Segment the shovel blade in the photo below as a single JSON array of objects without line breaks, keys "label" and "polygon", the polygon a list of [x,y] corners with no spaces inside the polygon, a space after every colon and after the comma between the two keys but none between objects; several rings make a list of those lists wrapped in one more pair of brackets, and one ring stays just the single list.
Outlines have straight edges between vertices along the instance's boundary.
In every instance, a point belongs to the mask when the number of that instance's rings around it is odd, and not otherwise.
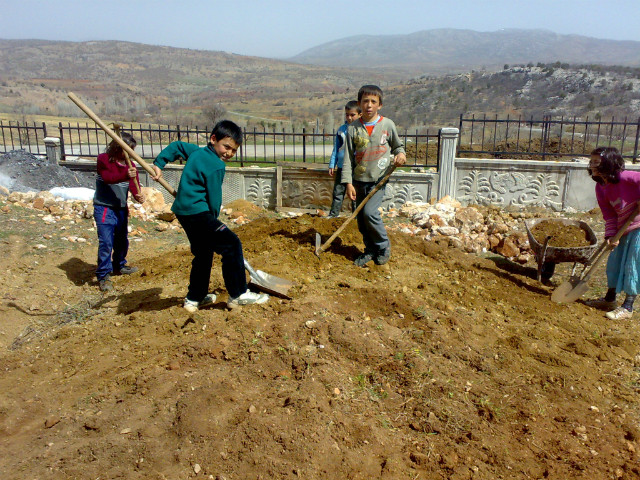
[{"label": "shovel blade", "polygon": [[316,233],[315,240],[315,255],[319,257],[322,251],[321,246],[322,246],[321,235],[318,233]]},{"label": "shovel blade", "polygon": [[295,282],[269,274],[260,270],[255,271],[256,275],[250,275],[250,283],[260,290],[278,297],[288,299],[292,298],[287,294],[290,288],[296,285]]},{"label": "shovel blade", "polygon": [[551,295],[551,300],[557,303],[569,303],[578,299],[589,290],[589,286],[587,282],[578,277],[572,277],[567,281],[560,285]]}]

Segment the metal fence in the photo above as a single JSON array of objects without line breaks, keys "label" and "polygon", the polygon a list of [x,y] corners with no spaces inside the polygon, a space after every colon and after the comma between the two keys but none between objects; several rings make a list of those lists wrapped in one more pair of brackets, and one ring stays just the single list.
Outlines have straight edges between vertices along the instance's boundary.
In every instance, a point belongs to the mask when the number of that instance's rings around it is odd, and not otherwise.
[{"label": "metal fence", "polygon": [[589,155],[592,150],[599,147],[616,147],[624,158],[636,163],[639,155],[640,119],[629,121],[627,117],[617,122],[613,116],[610,121],[582,119],[577,117],[566,117],[554,118],[545,115],[542,119],[516,117],[489,118],[485,115],[481,118],[465,118],[460,115],[460,139],[457,153],[457,157],[488,156],[496,158],[533,159],[547,160]]},{"label": "metal fence", "polygon": [[[307,131],[306,127],[299,131],[253,129],[243,129],[243,143],[234,161],[242,166],[249,164],[272,165],[277,161],[289,161],[319,163],[329,163],[336,133],[335,131]],[[171,142],[178,140],[203,146],[207,144],[211,130],[207,127],[180,127],[131,125],[125,126],[121,130],[132,134],[138,141],[137,152],[143,159],[153,159]],[[58,136],[60,140],[60,158],[64,160],[71,156],[80,157],[95,157],[104,150],[111,140],[106,133],[96,125],[59,122],[58,127]],[[428,129],[426,133],[410,133],[406,131],[400,134],[405,144],[407,152],[407,165],[412,166],[439,167],[440,137],[438,129],[431,133]],[[38,128],[44,132],[39,138],[33,130],[35,127],[16,124],[4,125],[0,121],[5,151],[22,148],[41,155],[45,152],[43,141],[47,135],[45,124]],[[24,135],[28,131],[30,136]]]},{"label": "metal fence", "polygon": [[37,154],[45,154],[46,150],[44,144],[44,138],[47,137],[47,128],[44,122],[40,124],[25,122],[22,123],[9,121],[6,123],[0,120],[0,128],[2,143],[4,147],[4,151],[27,148],[30,152]]}]

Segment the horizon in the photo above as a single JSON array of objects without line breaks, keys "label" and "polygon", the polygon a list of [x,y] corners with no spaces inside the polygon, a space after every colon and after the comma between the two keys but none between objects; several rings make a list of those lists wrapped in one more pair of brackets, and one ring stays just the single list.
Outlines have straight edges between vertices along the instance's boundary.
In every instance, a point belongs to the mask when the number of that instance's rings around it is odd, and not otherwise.
[{"label": "horizon", "polygon": [[[469,30],[481,33],[497,32],[501,30],[546,30],[561,35],[578,35],[597,39],[640,42],[640,32],[634,19],[640,18],[640,3],[636,0],[612,0],[604,4],[579,0],[567,0],[560,4],[553,0],[541,0],[533,5],[529,2],[517,0],[490,0],[483,5],[471,0],[460,0],[455,9],[442,7],[441,3],[430,0],[400,0],[390,9],[387,1],[373,0],[367,3],[372,14],[363,15],[359,6],[331,0],[318,9],[314,4],[290,4],[281,0],[265,4],[256,0],[239,0],[234,11],[229,12],[229,4],[216,0],[211,1],[197,0],[181,5],[166,0],[110,1],[108,10],[96,0],[64,0],[54,3],[26,0],[19,3],[8,0],[0,0],[0,29],[3,39],[79,42],[100,41],[119,41],[204,51],[220,51],[241,55],[286,60],[314,47],[353,36],[410,35],[418,32],[441,29]],[[385,22],[375,21],[375,13],[378,8],[385,11]],[[130,23],[120,21],[117,13],[125,16]],[[403,31],[394,31],[394,25],[401,25]],[[273,29],[283,21],[286,28]],[[616,26],[606,30],[603,25]],[[181,32],[183,24],[188,34]]]}]

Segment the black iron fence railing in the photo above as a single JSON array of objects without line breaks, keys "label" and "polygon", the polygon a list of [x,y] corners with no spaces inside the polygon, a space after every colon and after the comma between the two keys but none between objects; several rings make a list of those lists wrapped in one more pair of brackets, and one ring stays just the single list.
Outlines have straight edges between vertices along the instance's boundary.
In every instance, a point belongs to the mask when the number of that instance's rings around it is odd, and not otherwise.
[{"label": "black iron fence railing", "polygon": [[37,124],[34,122],[24,122],[22,123],[9,121],[7,122],[0,121],[0,132],[4,151],[27,148],[30,152],[37,154],[45,154],[46,150],[44,144],[44,140],[47,136],[47,128],[45,123]]},{"label": "black iron fence railing", "polygon": [[[307,131],[306,127],[299,131],[253,129],[243,129],[243,143],[234,161],[242,166],[250,164],[273,165],[277,161],[290,161],[316,163],[329,163],[334,144],[335,131]],[[136,152],[144,159],[153,159],[171,142],[178,140],[203,146],[208,142],[210,131],[209,127],[174,127],[130,124],[122,126],[122,130],[131,133],[138,141]],[[65,160],[72,156],[77,157],[94,157],[103,152],[111,139],[96,125],[59,122],[57,131],[60,142],[60,159]],[[439,167],[440,135],[438,129],[431,133],[427,128],[426,133],[404,131],[400,135],[406,146],[408,166]],[[15,124],[6,125],[0,124],[2,130],[4,151],[22,148],[40,154],[45,152],[43,140],[46,135],[46,125],[37,128],[44,129],[44,134],[39,137],[33,131],[34,127]],[[31,132],[29,136],[24,136],[26,131]]]},{"label": "black iron fence railing", "polygon": [[627,117],[617,121],[613,117],[608,122],[599,118],[595,121],[575,117],[570,118],[545,116],[541,119],[517,117],[489,118],[484,114],[480,119],[474,116],[466,118],[460,115],[460,135],[457,157],[479,157],[525,159],[556,160],[579,156],[588,156],[593,149],[600,147],[616,147],[624,158],[636,163],[639,157],[640,119],[630,121]]}]

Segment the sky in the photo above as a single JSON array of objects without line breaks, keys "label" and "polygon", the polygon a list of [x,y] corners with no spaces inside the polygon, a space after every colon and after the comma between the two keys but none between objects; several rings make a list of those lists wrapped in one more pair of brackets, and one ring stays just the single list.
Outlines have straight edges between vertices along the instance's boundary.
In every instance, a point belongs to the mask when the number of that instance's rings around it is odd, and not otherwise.
[{"label": "sky", "polygon": [[363,1],[245,0],[126,0],[0,0],[0,39],[34,39],[71,41],[116,40],[194,49],[226,51],[237,54],[276,58],[288,58],[314,46],[354,35],[383,35],[406,34],[437,28],[454,28],[488,32],[504,28],[545,29],[561,34],[576,34],[604,39],[640,41],[640,0],[367,0]]}]

